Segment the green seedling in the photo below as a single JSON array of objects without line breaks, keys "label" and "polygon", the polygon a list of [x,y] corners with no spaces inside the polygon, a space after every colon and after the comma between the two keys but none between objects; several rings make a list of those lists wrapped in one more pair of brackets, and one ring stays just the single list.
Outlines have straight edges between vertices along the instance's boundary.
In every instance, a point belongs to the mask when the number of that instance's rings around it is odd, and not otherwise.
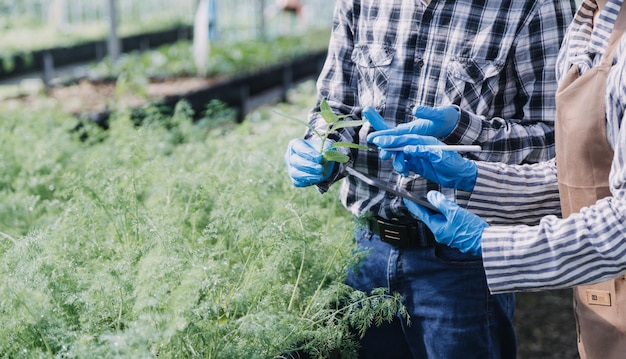
[{"label": "green seedling", "polygon": [[339,129],[353,127],[357,127],[362,125],[367,121],[363,120],[345,120],[345,118],[352,117],[352,114],[344,115],[339,115],[335,114],[325,98],[321,101],[319,113],[328,125],[327,130],[323,133],[320,132],[308,123],[283,114],[283,116],[303,124],[307,126],[315,135],[321,139],[319,151],[323,154],[324,161],[333,161],[341,163],[345,163],[349,161],[349,156],[335,150],[341,147],[345,147],[364,150],[368,151],[370,148],[350,142],[336,142],[327,148],[325,150],[325,145],[329,135],[336,133]]}]

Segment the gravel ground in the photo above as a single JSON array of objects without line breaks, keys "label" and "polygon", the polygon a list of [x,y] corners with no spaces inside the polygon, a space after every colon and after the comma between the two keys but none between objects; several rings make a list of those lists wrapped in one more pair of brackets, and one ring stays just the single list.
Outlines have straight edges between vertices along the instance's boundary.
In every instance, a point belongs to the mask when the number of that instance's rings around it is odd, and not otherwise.
[{"label": "gravel ground", "polygon": [[569,359],[578,358],[575,323],[572,304],[572,289],[524,293],[516,293],[517,304],[514,319],[518,337],[518,359]]}]

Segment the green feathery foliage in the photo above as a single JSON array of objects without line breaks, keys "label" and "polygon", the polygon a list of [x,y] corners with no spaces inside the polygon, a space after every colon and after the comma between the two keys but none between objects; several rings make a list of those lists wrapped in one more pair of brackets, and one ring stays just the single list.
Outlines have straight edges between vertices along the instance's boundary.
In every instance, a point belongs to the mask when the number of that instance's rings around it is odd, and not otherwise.
[{"label": "green feathery foliage", "polygon": [[[0,358],[193,358],[269,358],[298,348],[322,359],[335,350],[347,358],[355,357],[356,338],[366,328],[405,312],[397,296],[380,291],[369,296],[343,285],[347,269],[358,262],[359,254],[352,253],[352,219],[335,199],[336,189],[322,196],[314,189],[294,189],[285,174],[282,154],[289,139],[302,133],[300,125],[291,126],[267,108],[254,113],[242,124],[232,129],[210,126],[208,121],[192,122],[190,108],[181,102],[170,117],[155,112],[138,126],[125,114],[114,115],[107,130],[86,124],[77,131],[74,120],[53,110],[4,109],[0,133],[0,282]],[[311,83],[291,96],[296,103],[310,102]],[[281,111],[304,117],[305,106],[284,106]]]}]

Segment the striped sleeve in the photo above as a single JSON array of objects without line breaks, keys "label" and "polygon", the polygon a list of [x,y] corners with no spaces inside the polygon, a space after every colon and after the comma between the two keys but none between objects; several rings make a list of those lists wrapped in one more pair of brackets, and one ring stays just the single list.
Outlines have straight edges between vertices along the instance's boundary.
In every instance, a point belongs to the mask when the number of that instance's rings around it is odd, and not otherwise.
[{"label": "striped sleeve", "polygon": [[[620,126],[614,146],[615,151],[609,180],[612,196],[599,200],[592,206],[583,208],[580,212],[563,219],[553,216],[544,217],[537,226],[490,226],[484,230],[482,238],[483,260],[489,288],[494,293],[565,288],[608,280],[626,272],[626,130],[624,126]],[[620,120],[622,124],[626,121],[626,115],[622,114]],[[623,89],[625,84],[615,84]],[[626,69],[626,57],[623,61]]]},{"label": "striped sleeve", "polygon": [[[626,125],[626,80],[626,36],[623,36],[616,53],[616,62],[611,70],[607,84],[607,136],[614,150],[614,156],[609,181],[612,197],[602,199],[565,219],[561,219],[556,216],[546,216],[535,226],[490,226],[484,230],[482,239],[483,261],[490,290],[494,293],[565,288],[608,280],[626,272]],[[494,187],[494,197],[508,198],[497,190],[504,183],[515,182],[498,176],[498,172],[479,164],[479,173],[492,179],[478,182],[476,188],[478,193],[472,194],[472,200],[480,204],[483,196],[487,196],[489,183],[501,184]],[[512,210],[517,204],[502,206],[482,200],[499,210]],[[536,193],[528,192],[527,197],[535,197]],[[543,172],[548,177],[550,172]]]},{"label": "striped sleeve", "polygon": [[572,215],[566,219],[560,219],[555,216],[546,216],[538,226],[489,227],[483,233],[483,259],[489,287],[493,293],[565,288],[598,282],[612,278],[626,271],[626,206],[622,200],[611,197],[599,201],[593,206],[585,208],[579,213]]},{"label": "striped sleeve", "polygon": [[513,166],[499,163],[481,162],[475,162],[478,169],[477,181],[466,208],[472,212],[482,217],[491,225],[523,224],[530,225],[537,224],[542,217],[553,214],[560,214],[560,206],[555,164],[553,160],[538,164]]}]

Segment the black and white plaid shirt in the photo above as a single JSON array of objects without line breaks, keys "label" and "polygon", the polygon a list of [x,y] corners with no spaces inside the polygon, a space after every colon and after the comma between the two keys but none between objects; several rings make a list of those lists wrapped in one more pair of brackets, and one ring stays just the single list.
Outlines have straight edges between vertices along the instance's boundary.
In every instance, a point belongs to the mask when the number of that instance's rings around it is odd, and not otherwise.
[{"label": "black and white plaid shirt", "polygon": [[[555,61],[567,26],[572,19],[575,8],[574,1],[542,0],[489,0],[477,2],[432,0],[428,5],[424,1],[378,0],[337,0],[327,60],[318,80],[319,99],[326,98],[336,113],[360,115],[362,107],[373,106],[392,126],[414,120],[412,110],[417,105],[437,106],[455,104],[462,109],[460,122],[451,135],[441,140],[450,144],[481,144],[484,150],[471,158],[509,163],[540,162],[554,157],[555,77]],[[400,199],[348,176],[342,185],[340,197],[347,209],[356,215],[369,211],[387,218],[408,216]],[[402,178],[392,170],[391,161],[380,161],[377,151],[352,151],[350,165],[360,171],[396,183],[418,194],[438,187],[419,177]],[[361,127],[344,129],[331,139],[367,145],[366,136],[372,130],[368,124]],[[325,124],[316,107],[311,112],[310,121],[313,126],[323,131]],[[323,191],[343,177],[341,167],[335,177],[317,186]]]}]

